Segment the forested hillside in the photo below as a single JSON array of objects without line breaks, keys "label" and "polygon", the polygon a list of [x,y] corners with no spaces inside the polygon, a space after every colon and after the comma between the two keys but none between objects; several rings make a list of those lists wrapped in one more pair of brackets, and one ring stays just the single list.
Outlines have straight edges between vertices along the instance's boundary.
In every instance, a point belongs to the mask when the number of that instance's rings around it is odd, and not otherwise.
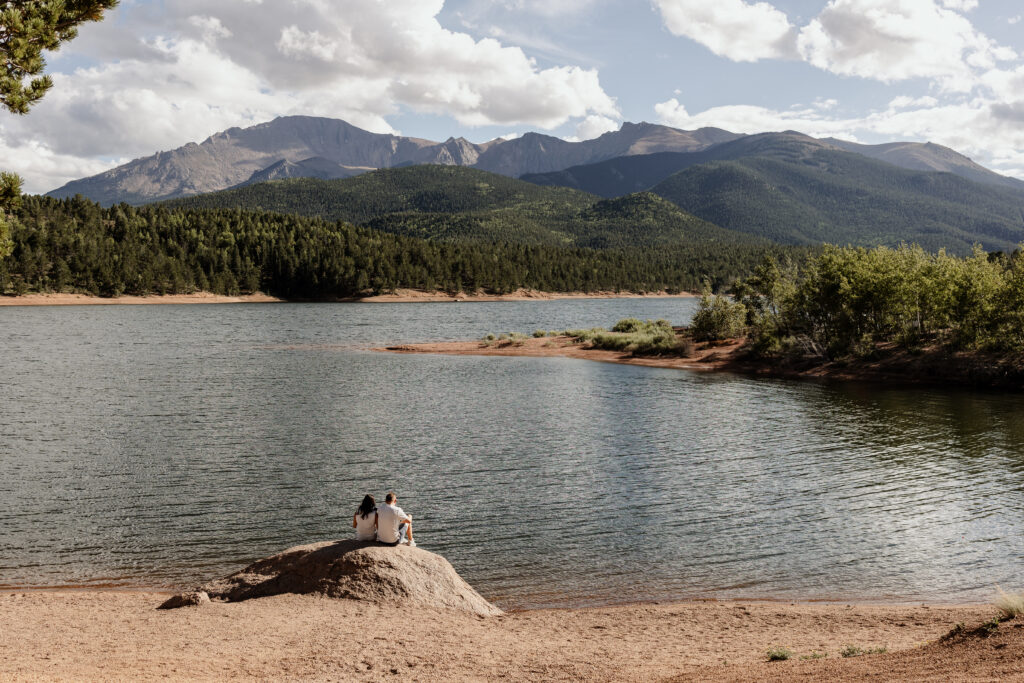
[{"label": "forested hillside", "polygon": [[988,250],[1012,251],[1024,238],[1024,192],[993,185],[982,185],[951,174],[907,170],[861,156],[836,150],[818,149],[803,157],[790,160],[757,156],[698,165],[677,173],[651,190],[693,214],[723,227],[790,244],[832,243],[871,246],[916,243],[932,251],[943,247],[960,254],[968,253],[976,242]]},{"label": "forested hillside", "polygon": [[927,145],[904,145],[894,152],[890,146],[859,146],[866,153],[904,153],[900,163],[910,163],[916,153],[921,164],[953,164],[959,174],[902,168],[795,132],[752,135],[694,153],[664,153],[621,158],[553,173],[522,177],[546,186],[561,185],[609,197],[647,189],[671,201],[684,210],[725,228],[788,244],[836,243],[870,246],[916,242],[933,251],[943,247],[966,254],[976,242],[991,250],[1012,250],[1024,237],[1024,192],[1018,182],[990,172],[945,148]]},{"label": "forested hillside", "polygon": [[552,291],[641,290],[696,290],[705,278],[718,288],[745,274],[772,248],[759,245],[717,245],[713,243],[637,248],[596,249],[503,243],[427,241],[321,219],[257,211],[172,209],[165,206],[133,207],[121,205],[105,209],[83,198],[61,200],[26,196],[14,222],[12,255],[0,262],[0,293],[15,294],[39,291],[80,292],[99,295],[184,293],[200,290],[229,294],[262,291],[290,298],[341,298],[405,288],[503,292],[523,287]]},{"label": "forested hillside", "polygon": [[452,242],[471,240],[601,248],[694,244],[698,242],[755,243],[761,241],[744,233],[724,230],[690,214],[659,197],[646,193],[603,201],[596,196],[565,188],[545,187],[473,169],[434,165],[382,170],[347,179],[330,181],[303,179],[272,182],[169,202],[174,207],[257,209],[344,220],[391,233]]},{"label": "forested hillside", "polygon": [[594,196],[566,188],[545,188],[511,178],[464,167],[435,165],[420,165],[400,168],[379,170],[351,178],[334,180],[302,178],[263,183],[170,201],[169,206],[201,209],[210,208],[243,208],[311,216],[360,224],[386,214],[404,212],[447,213],[517,208],[529,205],[539,205],[553,212],[585,208],[598,199]]}]

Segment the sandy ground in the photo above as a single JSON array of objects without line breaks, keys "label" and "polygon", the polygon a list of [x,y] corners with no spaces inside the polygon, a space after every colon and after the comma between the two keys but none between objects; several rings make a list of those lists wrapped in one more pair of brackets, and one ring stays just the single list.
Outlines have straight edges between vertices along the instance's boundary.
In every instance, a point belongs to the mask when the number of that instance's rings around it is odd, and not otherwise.
[{"label": "sandy ground", "polygon": [[[459,612],[373,605],[349,600],[289,595],[163,611],[154,609],[167,595],[141,592],[34,592],[0,593],[0,679],[9,680],[295,679],[347,681],[416,680],[475,681],[589,680],[593,681],[708,680],[858,680],[867,674],[880,681],[891,660],[921,652],[920,646],[947,633],[956,622],[980,623],[996,613],[992,606],[851,605],[755,602],[696,602],[566,610],[535,610],[485,618]],[[962,659],[963,676],[935,680],[1024,680],[1023,638],[992,652],[1010,659],[999,664],[981,655]],[[887,647],[890,653],[843,660],[838,651],[850,645],[866,648]],[[791,661],[766,663],[765,651],[781,645],[796,653]],[[907,680],[920,680],[928,672],[918,662],[903,670]],[[798,661],[813,653],[828,653],[825,660]],[[1000,634],[1024,633],[1004,623]],[[927,662],[943,659],[926,653]]]},{"label": "sandy ground", "polygon": [[461,292],[454,295],[443,292],[426,292],[415,290],[400,289],[391,294],[359,298],[358,301],[367,302],[386,302],[409,303],[417,302],[496,301],[516,301],[574,299],[644,298],[692,298],[699,295],[691,293],[669,294],[663,292],[641,294],[622,291],[618,292],[609,291],[557,293],[523,289],[505,295],[496,295],[479,293],[469,294]]},{"label": "sandy ground", "polygon": [[635,357],[628,353],[588,348],[583,345],[574,343],[570,337],[559,337],[528,338],[517,343],[495,341],[489,344],[479,341],[424,343],[400,345],[373,349],[397,353],[434,353],[450,355],[516,356],[545,357],[564,357],[651,367],[674,368],[697,370],[722,370],[741,344],[737,342],[699,349],[693,357],[665,356]]},{"label": "sandy ground", "polygon": [[235,303],[258,303],[281,302],[282,300],[262,293],[234,296],[225,296],[202,292],[192,294],[104,297],[91,296],[80,294],[28,294],[20,296],[0,296],[0,306],[60,306],[83,305],[130,305],[153,304],[212,304]]},{"label": "sandy ground", "polygon": [[[0,296],[0,306],[96,305],[246,303],[277,303],[285,300],[261,293],[235,296],[215,295],[204,291],[192,294],[104,297],[91,296],[82,294],[28,294],[20,296]],[[670,295],[665,293],[640,294],[625,292],[557,293],[521,289],[506,295],[472,294],[461,293],[454,295],[445,292],[398,289],[394,293],[338,300],[342,302],[396,303],[413,303],[473,301],[516,301],[570,299],[629,298],[689,298],[697,295],[687,293]]]}]

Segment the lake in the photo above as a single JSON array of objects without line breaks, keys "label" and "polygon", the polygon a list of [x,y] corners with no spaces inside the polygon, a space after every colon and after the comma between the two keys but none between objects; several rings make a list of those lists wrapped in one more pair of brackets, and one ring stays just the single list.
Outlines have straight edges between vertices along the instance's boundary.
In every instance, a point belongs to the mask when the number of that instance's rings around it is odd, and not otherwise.
[{"label": "lake", "polygon": [[295,304],[0,308],[0,587],[108,586],[177,588],[201,582],[293,545],[351,535],[351,515],[364,494],[397,491],[422,547],[442,554],[486,597],[513,608],[713,597],[957,602],[989,600],[996,586],[1024,590],[1024,396],[965,391],[795,381],[637,367],[567,359],[384,354],[367,350],[377,344],[476,338],[489,333],[611,325],[626,316],[687,322],[696,304],[689,299],[617,299],[437,304]]}]

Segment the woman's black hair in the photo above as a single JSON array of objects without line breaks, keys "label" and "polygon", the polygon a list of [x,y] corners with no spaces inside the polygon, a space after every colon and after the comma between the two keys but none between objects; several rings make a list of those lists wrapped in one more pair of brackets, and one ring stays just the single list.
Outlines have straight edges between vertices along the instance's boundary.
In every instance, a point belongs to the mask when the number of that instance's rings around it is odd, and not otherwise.
[{"label": "woman's black hair", "polygon": [[372,495],[366,494],[356,513],[361,515],[364,520],[367,516],[375,511],[375,500]]}]

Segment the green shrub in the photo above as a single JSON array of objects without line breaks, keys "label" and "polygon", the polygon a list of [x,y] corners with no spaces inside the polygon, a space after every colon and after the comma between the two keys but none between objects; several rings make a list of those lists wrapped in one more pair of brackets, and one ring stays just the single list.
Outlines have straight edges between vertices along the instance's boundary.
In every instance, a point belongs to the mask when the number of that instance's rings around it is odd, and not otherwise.
[{"label": "green shrub", "polygon": [[862,648],[854,646],[847,646],[840,651],[840,655],[845,658],[853,657],[871,654],[881,654],[887,652],[887,648],[885,647]]},{"label": "green shrub", "polygon": [[767,661],[783,661],[788,660],[793,656],[793,652],[786,648],[782,647],[773,647],[768,649],[766,653]]},{"label": "green shrub", "polygon": [[734,302],[723,296],[713,295],[706,291],[702,297],[697,311],[694,316],[689,330],[696,341],[713,341],[738,337],[743,335],[745,331],[747,315],[746,307],[742,303]]},{"label": "green shrub", "polygon": [[635,332],[643,326],[643,322],[636,318],[627,318],[621,320],[614,325],[611,332],[628,333]]},{"label": "green shrub", "polygon": [[545,330],[539,329],[534,331],[533,336],[535,338],[542,338],[548,336],[548,332]]}]

